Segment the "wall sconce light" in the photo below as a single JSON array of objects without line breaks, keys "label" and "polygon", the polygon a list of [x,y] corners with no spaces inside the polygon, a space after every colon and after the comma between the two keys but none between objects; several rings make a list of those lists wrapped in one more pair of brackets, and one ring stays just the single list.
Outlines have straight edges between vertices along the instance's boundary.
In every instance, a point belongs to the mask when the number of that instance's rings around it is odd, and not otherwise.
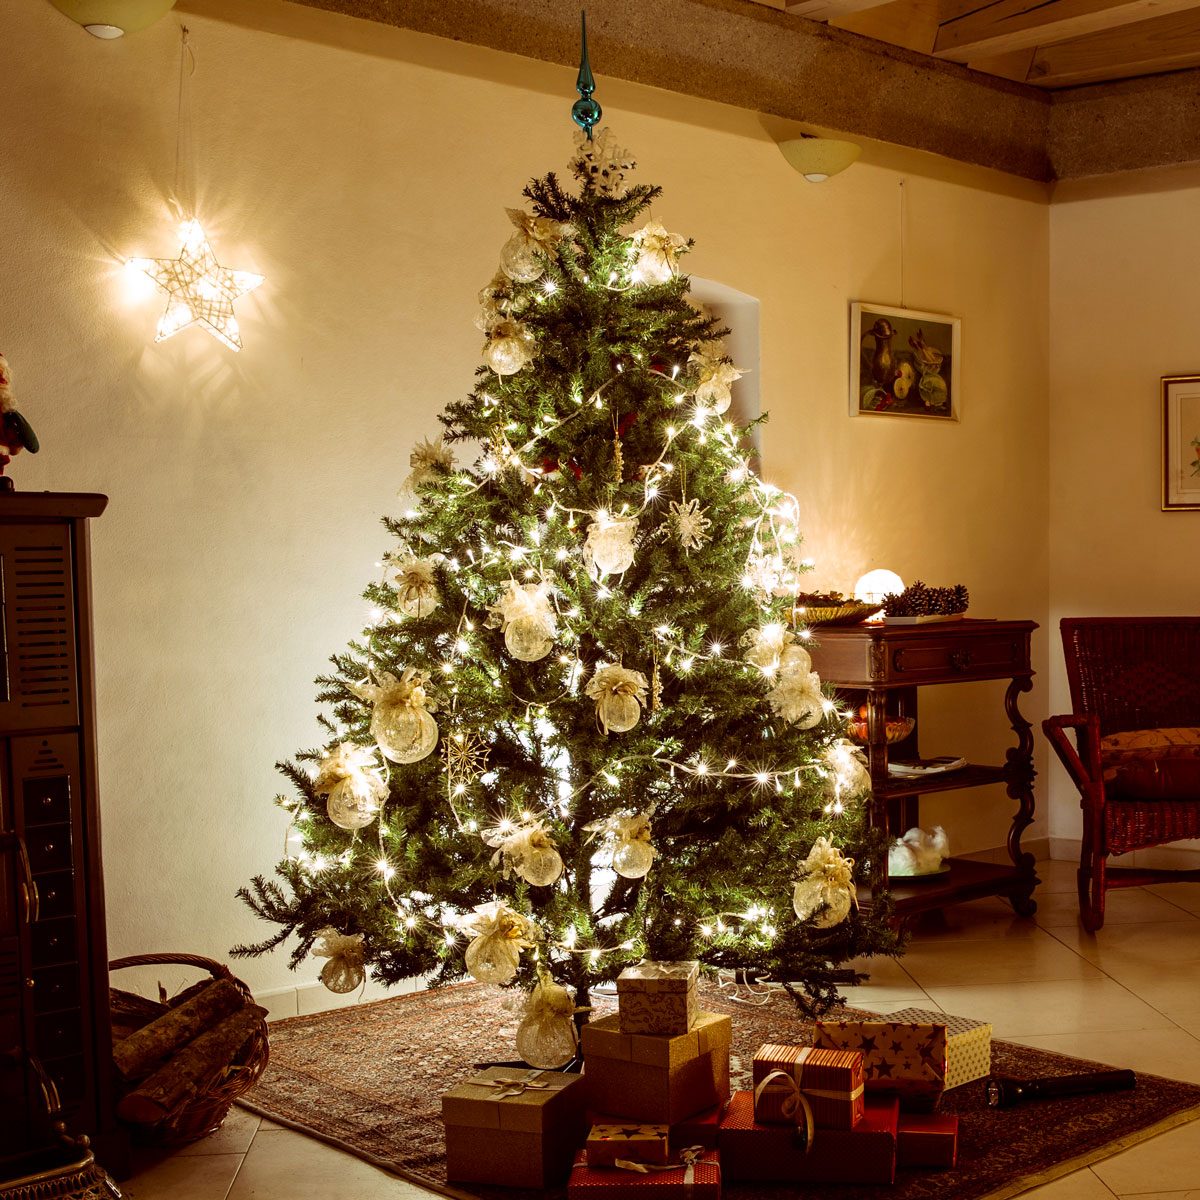
[{"label": "wall sconce light", "polygon": [[126,33],[139,31],[154,23],[174,6],[175,0],[49,0],[55,7],[94,36],[106,40],[117,39]]},{"label": "wall sconce light", "polygon": [[861,576],[854,585],[854,599],[868,603],[880,604],[886,595],[902,593],[905,587],[903,579],[894,572],[884,569],[874,569]]},{"label": "wall sconce light", "polygon": [[810,182],[822,182],[844,170],[857,160],[861,153],[861,146],[854,142],[803,134],[799,138],[786,140],[778,143],[780,151],[791,166]]}]

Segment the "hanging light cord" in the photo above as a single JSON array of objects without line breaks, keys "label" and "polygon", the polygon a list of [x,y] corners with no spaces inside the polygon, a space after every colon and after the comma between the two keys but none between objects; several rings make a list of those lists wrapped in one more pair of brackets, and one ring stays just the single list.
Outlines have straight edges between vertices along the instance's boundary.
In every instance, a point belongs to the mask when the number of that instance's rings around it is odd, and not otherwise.
[{"label": "hanging light cord", "polygon": [[[191,162],[184,164],[184,145],[186,125],[187,155],[190,161],[193,151],[190,123],[190,110],[187,80],[195,72],[196,66],[195,54],[190,45],[189,29],[181,24],[181,40],[177,106],[175,168],[173,199],[180,219],[194,216],[194,196],[190,195],[191,172]],[[187,176],[188,196],[183,196],[185,168]]]},{"label": "hanging light cord", "polygon": [[905,309],[905,268],[906,246],[906,180],[902,178],[899,182],[899,211],[900,287],[900,307]]}]

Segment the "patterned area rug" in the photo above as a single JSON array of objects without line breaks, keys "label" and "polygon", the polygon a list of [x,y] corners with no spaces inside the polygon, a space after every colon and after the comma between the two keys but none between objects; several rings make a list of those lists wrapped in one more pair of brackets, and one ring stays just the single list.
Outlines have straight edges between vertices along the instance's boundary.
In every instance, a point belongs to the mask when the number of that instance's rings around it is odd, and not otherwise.
[{"label": "patterned area rug", "polygon": [[[470,1075],[473,1063],[511,1059],[516,1017],[506,1006],[511,996],[495,988],[466,984],[273,1023],[271,1027],[271,1064],[241,1104],[254,1112],[343,1148],[378,1166],[447,1196],[513,1200],[532,1195],[558,1200],[564,1192],[531,1193],[446,1184],[440,1097],[452,1084]],[[1001,1200],[1113,1154],[1200,1115],[1200,1086],[1142,1074],[1134,1091],[1035,1104],[1003,1112],[987,1109],[982,1081],[948,1092],[941,1109],[960,1116],[959,1166],[953,1171],[901,1171],[893,1188],[837,1187],[838,1200]],[[809,1032],[787,995],[775,992],[764,1005],[741,1003],[713,986],[702,985],[702,1008],[734,1017],[733,1086],[745,1088],[754,1051],[765,1041],[806,1043]],[[993,1046],[993,1070],[1017,1076],[1063,1075],[1096,1068],[1096,1064],[999,1041]],[[778,1200],[778,1187],[728,1185],[727,1200]],[[791,1186],[787,1194],[810,1199],[831,1194],[830,1186]]]}]

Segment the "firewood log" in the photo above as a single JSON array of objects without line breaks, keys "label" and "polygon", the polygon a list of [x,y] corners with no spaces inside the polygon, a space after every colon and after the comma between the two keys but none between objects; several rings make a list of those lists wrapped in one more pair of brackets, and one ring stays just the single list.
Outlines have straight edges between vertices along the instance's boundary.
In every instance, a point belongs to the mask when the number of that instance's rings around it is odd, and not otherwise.
[{"label": "firewood log", "polygon": [[113,1059],[118,1071],[125,1080],[139,1079],[149,1074],[158,1063],[230,1014],[243,1007],[246,1002],[242,993],[228,978],[213,982],[179,1006],[169,1009],[141,1028],[130,1034],[114,1046]]},{"label": "firewood log", "polygon": [[169,1117],[183,1103],[201,1091],[230,1065],[258,1027],[266,1010],[248,1005],[204,1032],[180,1050],[158,1070],[118,1103],[117,1112],[122,1119],[138,1124],[153,1125]]}]

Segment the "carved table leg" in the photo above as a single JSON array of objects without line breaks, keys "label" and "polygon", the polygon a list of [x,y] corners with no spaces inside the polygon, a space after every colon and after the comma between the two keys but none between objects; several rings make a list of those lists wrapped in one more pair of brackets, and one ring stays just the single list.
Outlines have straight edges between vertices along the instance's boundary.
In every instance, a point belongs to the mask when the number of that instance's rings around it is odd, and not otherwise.
[{"label": "carved table leg", "polygon": [[1034,742],[1031,725],[1019,711],[1019,693],[1032,690],[1032,680],[1027,677],[1012,678],[1005,696],[1005,710],[1019,743],[1006,752],[1006,789],[1009,797],[1018,800],[1019,806],[1014,816],[1007,841],[1010,857],[1021,877],[1009,894],[1009,900],[1017,914],[1024,917],[1032,917],[1038,907],[1032,896],[1039,881],[1036,873],[1034,856],[1021,848],[1021,837],[1025,829],[1033,822],[1035,810],[1033,783],[1036,773],[1032,763]]}]

